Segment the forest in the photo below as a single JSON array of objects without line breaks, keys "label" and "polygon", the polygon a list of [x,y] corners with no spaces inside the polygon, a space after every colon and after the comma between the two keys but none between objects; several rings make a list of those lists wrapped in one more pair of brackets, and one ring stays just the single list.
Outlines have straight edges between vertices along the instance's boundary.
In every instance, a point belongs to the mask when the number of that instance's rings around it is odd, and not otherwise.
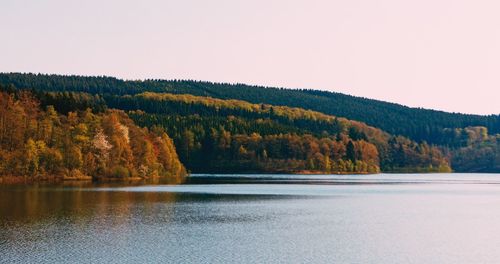
[{"label": "forest", "polygon": [[[160,129],[165,131],[172,138],[181,162],[192,172],[216,172],[220,173],[253,172],[278,173],[378,173],[381,169],[391,171],[418,171],[427,172],[450,171],[448,159],[436,147],[425,144],[418,144],[403,137],[393,137],[382,131],[362,123],[303,109],[263,104],[253,104],[239,100],[226,100],[198,96],[147,92],[133,95],[106,95],[100,96],[77,92],[49,92],[31,91],[37,97],[43,107],[67,114],[92,111],[106,113],[115,109],[123,110],[137,124],[153,131]],[[4,88],[8,92],[15,93],[23,90]]]},{"label": "forest", "polygon": [[96,108],[99,112],[94,113],[90,107],[84,110],[70,111],[62,115],[51,105],[42,106],[40,100],[29,91],[0,91],[0,179],[17,177],[26,180],[83,180],[163,179],[174,182],[180,182],[186,174],[186,170],[179,160],[172,139],[160,128],[141,128],[135,125],[125,112],[117,110],[108,110]]},{"label": "forest", "polygon": [[19,88],[26,89],[35,88],[44,91],[71,91],[102,95],[106,94],[115,95],[137,94],[147,92],[182,94],[189,94],[199,96],[207,96],[222,99],[235,99],[257,104],[263,103],[278,106],[284,106],[295,107],[312,110],[326,114],[363,122],[393,135],[399,135],[407,137],[418,142],[426,142],[430,144],[445,145],[448,140],[444,130],[448,129],[485,126],[492,135],[500,133],[500,115],[492,115],[488,116],[454,113],[417,108],[412,108],[397,104],[332,92],[307,89],[291,89],[253,86],[242,84],[233,84],[183,80],[152,80],[126,81],[111,77],[99,76],[95,77],[13,73],[0,73],[0,84],[7,85],[11,84]]},{"label": "forest", "polygon": [[53,108],[62,115],[91,111],[95,115],[105,115],[118,109],[134,123],[152,132],[163,131],[172,138],[180,160],[189,172],[211,172],[224,173],[241,172],[282,173],[357,173],[394,172],[500,172],[499,116],[468,115],[404,107],[400,105],[329,92],[258,87],[239,84],[223,84],[193,81],[161,80],[125,81],[110,77],[94,77],[6,73],[0,75],[0,82],[7,93],[31,92],[37,99],[43,109]]}]

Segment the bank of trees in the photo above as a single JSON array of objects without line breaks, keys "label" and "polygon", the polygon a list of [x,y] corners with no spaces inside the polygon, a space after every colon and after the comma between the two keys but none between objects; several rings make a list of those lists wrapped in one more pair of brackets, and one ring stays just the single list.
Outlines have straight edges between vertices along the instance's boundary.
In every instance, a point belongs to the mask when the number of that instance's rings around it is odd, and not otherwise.
[{"label": "bank of trees", "polygon": [[[342,173],[372,173],[381,171],[410,172],[427,172],[450,171],[449,158],[439,147],[424,142],[418,143],[405,137],[392,135],[364,123],[301,108],[248,102],[240,100],[226,100],[205,96],[197,96],[190,94],[179,94],[144,92],[138,93],[141,89],[124,86],[117,90],[117,94],[96,93],[100,78],[93,79],[83,92],[71,92],[69,88],[80,85],[81,78],[67,79],[55,76],[56,87],[51,81],[41,84],[44,89],[30,89],[43,108],[63,113],[67,116],[76,114],[79,119],[82,112],[102,118],[99,121],[106,137],[118,133],[119,129],[104,129],[112,120],[104,118],[111,114],[121,118],[119,123],[124,125],[127,115],[139,126],[148,128],[147,133],[160,133],[164,131],[172,138],[181,162],[192,172],[215,172],[219,173],[240,172],[291,172]],[[129,160],[130,152],[125,148],[119,156],[112,156],[111,160],[122,160],[119,166],[109,163],[106,170],[94,171],[92,175],[97,178],[101,174],[111,178],[114,174],[139,175],[140,162],[131,165],[124,160]],[[26,89],[18,89],[12,85],[2,88],[20,95]],[[106,79],[106,87],[110,87],[124,81],[113,79]],[[153,147],[157,161],[161,158],[157,147]],[[97,130],[92,130],[93,139],[100,137]],[[140,145],[131,153],[140,153]],[[120,146],[125,145],[116,141],[115,145]],[[133,156],[132,161],[142,160]],[[124,112],[107,109],[120,109]],[[92,174],[85,170],[84,175]],[[46,80],[53,80],[45,75]],[[126,125],[130,133],[130,126]]]},{"label": "bank of trees", "polygon": [[190,130],[185,130],[176,140],[180,157],[185,163],[187,167],[196,172],[224,172],[228,173],[243,172],[262,172],[271,173],[284,172],[288,173],[301,172],[332,173],[376,173],[380,171],[379,164],[379,158],[377,148],[372,144],[363,140],[353,141],[346,136],[317,138],[309,134],[300,135],[294,134],[261,135],[257,133],[247,134],[233,134],[222,127],[218,129],[211,129],[202,137],[198,137]]},{"label": "bank of trees", "polygon": [[185,169],[178,159],[175,148],[172,141],[162,129],[148,129],[138,127],[123,111],[102,109],[103,112],[95,113],[89,108],[83,111],[68,111],[66,115],[58,113],[53,106],[49,105],[42,107],[38,98],[28,91],[5,92],[0,92],[0,177],[13,176],[21,176],[32,179],[54,178],[59,179],[75,179],[90,178],[94,179],[117,178],[123,179],[132,178],[152,178],[161,177],[179,181],[185,174]]},{"label": "bank of trees", "polygon": [[6,73],[0,75],[0,84],[8,85],[12,84],[19,88],[28,89],[34,88],[46,91],[54,91],[61,92],[68,91],[85,92],[90,94],[131,95],[146,92],[153,92],[181,94],[189,94],[199,96],[207,96],[222,99],[236,99],[258,104],[279,105],[313,110],[326,114],[356,120],[381,129],[393,135],[401,135],[418,142],[426,141],[430,144],[445,145],[448,140],[445,129],[465,128],[471,126],[482,126],[487,128],[491,134],[500,133],[500,115],[485,116],[462,114],[406,107],[401,105],[325,91],[273,88],[269,88],[239,84],[230,84],[182,80],[160,80],[126,81],[110,77],[92,77],[34,74]]},{"label": "bank of trees", "polygon": [[455,139],[451,144],[457,147],[453,148],[452,163],[454,170],[461,172],[500,172],[500,134],[493,135],[489,135],[486,127],[469,127],[462,129],[454,129],[447,132],[455,136],[449,138]]},{"label": "bank of trees", "polygon": [[176,144],[180,158],[187,167],[195,172],[301,172],[310,171],[328,173],[373,173],[381,170],[388,171],[418,171],[427,172],[450,171],[447,157],[436,147],[423,142],[419,144],[404,137],[394,137],[380,130],[359,122],[347,120],[304,109],[250,103],[237,100],[225,100],[189,95],[148,93],[144,94],[105,97],[109,106],[130,110],[129,115],[139,124],[145,126],[161,126],[172,136]]}]

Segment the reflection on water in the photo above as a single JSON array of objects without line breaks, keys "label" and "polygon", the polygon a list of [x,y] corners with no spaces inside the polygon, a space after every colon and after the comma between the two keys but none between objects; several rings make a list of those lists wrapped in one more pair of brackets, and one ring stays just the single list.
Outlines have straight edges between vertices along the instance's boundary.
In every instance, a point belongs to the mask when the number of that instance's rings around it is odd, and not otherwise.
[{"label": "reflection on water", "polygon": [[[145,210],[150,210],[155,203],[170,203],[175,201],[175,194],[170,193],[138,192],[134,193],[128,192],[89,192],[88,188],[96,188],[86,184],[82,186],[77,187],[42,185],[26,186],[0,186],[0,211],[2,214],[2,220],[7,221],[19,221],[36,223],[48,217],[62,217],[76,220],[80,217],[88,217],[94,215],[98,215],[113,214],[117,219],[126,218],[131,212],[133,206],[137,204],[141,204]],[[109,188],[109,186],[104,186],[101,188]]]},{"label": "reflection on water", "polygon": [[[307,176],[260,175],[248,176],[195,175],[193,183],[179,186],[165,185],[140,185],[134,186],[81,184],[60,185],[0,186],[0,263],[100,263],[104,262],[117,263],[265,263],[272,262],[295,263],[412,263],[498,263],[500,255],[496,247],[500,242],[500,175],[378,175],[356,176]],[[244,183],[229,184],[231,180]]]}]

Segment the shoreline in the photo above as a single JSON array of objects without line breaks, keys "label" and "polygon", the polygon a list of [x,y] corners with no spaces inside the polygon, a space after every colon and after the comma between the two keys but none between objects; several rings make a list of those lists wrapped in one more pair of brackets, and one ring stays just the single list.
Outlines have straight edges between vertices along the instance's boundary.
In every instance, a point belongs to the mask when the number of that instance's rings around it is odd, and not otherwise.
[{"label": "shoreline", "polygon": [[[25,185],[43,183],[130,183],[130,184],[142,182],[149,183],[161,183],[165,182],[170,183],[179,183],[178,179],[166,179],[157,177],[151,178],[130,177],[128,178],[94,178],[90,176],[74,177],[49,176],[37,177],[15,176],[0,176],[0,185]],[[186,179],[188,176],[186,174]]]},{"label": "shoreline", "polygon": [[179,184],[194,179],[189,176],[191,175],[218,175],[230,177],[233,175],[253,175],[257,174],[262,175],[337,175],[366,175],[389,174],[445,174],[449,173],[456,174],[465,174],[469,173],[474,174],[498,174],[496,173],[460,172],[441,172],[435,171],[423,172],[419,171],[413,172],[401,172],[395,171],[371,173],[367,172],[358,173],[350,172],[341,172],[329,173],[318,171],[307,171],[285,172],[246,172],[240,173],[236,172],[232,173],[203,173],[199,172],[187,174],[182,182],[177,181],[174,179],[150,178],[131,177],[129,178],[92,178],[91,176],[79,177],[44,176],[40,177],[12,176],[0,176],[0,185],[17,185],[43,183],[70,183],[72,182],[85,183],[137,183],[141,182],[157,184],[166,182]]}]

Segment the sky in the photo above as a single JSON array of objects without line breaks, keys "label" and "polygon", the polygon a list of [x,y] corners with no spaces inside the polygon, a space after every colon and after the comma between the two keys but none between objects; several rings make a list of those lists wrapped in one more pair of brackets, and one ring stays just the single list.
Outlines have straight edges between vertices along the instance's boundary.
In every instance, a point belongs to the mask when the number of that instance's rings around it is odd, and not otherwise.
[{"label": "sky", "polygon": [[0,72],[24,72],[113,76],[126,79],[190,79],[294,88],[307,88],[327,90],[414,106],[456,112],[482,114],[500,114],[500,5],[498,0],[301,0],[135,0],[0,0]]}]

